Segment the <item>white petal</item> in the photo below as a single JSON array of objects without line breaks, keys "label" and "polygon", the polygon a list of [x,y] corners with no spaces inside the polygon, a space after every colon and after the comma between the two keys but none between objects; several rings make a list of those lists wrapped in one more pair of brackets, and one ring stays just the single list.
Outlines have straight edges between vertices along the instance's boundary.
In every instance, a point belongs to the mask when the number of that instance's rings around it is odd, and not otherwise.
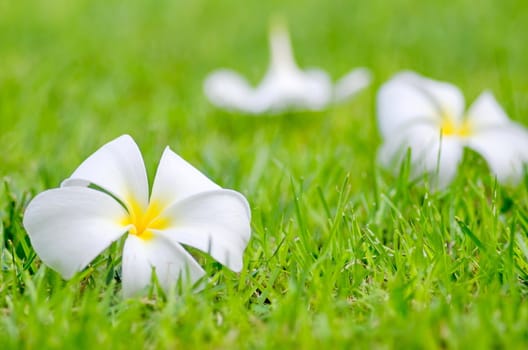
[{"label": "white petal", "polygon": [[465,104],[465,100],[463,95],[457,87],[449,83],[426,78],[415,73],[408,72],[403,74],[408,81],[417,87],[430,98],[432,99],[436,106],[438,108],[444,113],[450,116],[450,117],[458,120],[462,118],[464,114]]},{"label": "white petal", "polygon": [[162,288],[167,292],[177,283],[180,278],[186,283],[194,283],[200,279],[204,274],[203,270],[192,257],[189,253],[184,250],[179,244],[176,244],[162,237],[155,235],[148,240],[144,240],[133,235],[129,235],[125,243],[123,254],[122,276],[123,284],[123,292],[125,297],[130,297],[140,293],[146,287],[150,284],[152,276],[152,270],[154,269],[159,282]]},{"label": "white petal", "polygon": [[127,214],[123,207],[112,197],[102,192],[84,187],[66,187],[46,191],[36,196],[29,204],[25,212],[23,222],[35,250],[44,263],[60,273],[65,278],[69,278],[76,272],[82,269],[114,241],[124,234],[127,229],[120,222]]},{"label": "white petal", "polygon": [[429,164],[429,169],[432,169],[433,187],[437,189],[441,189],[447,187],[452,181],[455,178],[458,167],[462,159],[464,148],[460,140],[456,137],[444,137],[440,143],[436,145],[429,157],[429,161],[436,161],[433,168]]},{"label": "white petal", "polygon": [[204,83],[204,92],[212,104],[220,108],[237,111],[248,112],[254,114],[262,113],[267,107],[260,104],[255,99],[255,91],[242,76],[232,70],[222,69],[209,74]]},{"label": "white petal", "polygon": [[458,138],[454,137],[448,137],[440,138],[440,133],[436,128],[426,125],[417,124],[407,129],[403,132],[388,139],[381,147],[378,154],[378,160],[383,167],[392,168],[396,174],[399,170],[402,162],[405,158],[408,149],[411,151],[411,178],[418,178],[427,173],[430,177],[430,181],[433,188],[440,189],[448,185],[453,179],[455,175],[463,154],[463,146]]},{"label": "white petal", "polygon": [[128,203],[132,200],[137,203],[143,208],[146,208],[148,201],[148,182],[145,167],[141,154],[137,145],[129,135],[123,135],[103,146],[84,161],[74,172],[71,177],[63,182],[62,186],[87,186],[91,183],[96,185],[108,191],[118,198],[124,203]]},{"label": "white petal", "polygon": [[337,102],[344,101],[350,98],[355,95],[362,90],[369,86],[372,80],[372,74],[368,69],[364,68],[356,68],[348,73],[336,82],[334,89],[334,100]]},{"label": "white petal", "polygon": [[281,70],[289,71],[298,69],[297,68],[294,57],[289,33],[284,22],[276,20],[270,28],[269,38],[270,58],[270,65],[271,69],[280,71]]},{"label": "white petal", "polygon": [[201,193],[170,206],[162,215],[168,216],[173,224],[169,229],[157,232],[168,239],[192,246],[210,254],[215,259],[235,271],[241,271],[243,263],[242,258],[251,234],[250,221],[250,211],[249,206],[244,196],[237,192],[229,190],[218,190]]},{"label": "white petal", "polygon": [[280,113],[290,110],[319,110],[328,105],[332,98],[332,82],[326,73],[320,70],[314,69],[303,71],[298,68],[295,62],[288,33],[284,26],[273,26],[270,35],[270,41],[271,61],[266,74],[260,84],[254,90],[250,87],[246,80],[236,73],[226,70],[221,70],[214,73],[207,78],[204,85],[205,92],[211,102],[219,107],[255,114],[270,113]]},{"label": "white petal", "polygon": [[397,132],[401,132],[401,129],[407,127],[411,124],[418,122],[429,122],[438,125],[441,121],[443,115],[448,116],[454,120],[459,120],[463,117],[464,103],[464,98],[460,91],[454,86],[450,84],[431,80],[410,72],[405,72],[396,75],[388,82],[383,85],[378,92],[377,103],[378,121],[380,130],[383,137],[390,137],[391,133]]},{"label": "white petal", "polygon": [[326,107],[331,101],[333,97],[333,91],[332,80],[326,72],[317,68],[309,68],[303,71],[304,76],[303,80],[304,88],[303,98],[300,103],[294,108],[301,109],[305,109],[317,111]]},{"label": "white petal", "polygon": [[289,71],[283,70],[282,71],[270,70],[260,85],[256,89],[256,100],[261,105],[266,106],[267,111],[273,113],[279,113],[290,110],[319,110],[325,107],[331,99],[332,95],[332,86],[331,81],[327,74],[321,70],[311,69],[303,72],[297,69]]},{"label": "white petal", "polygon": [[468,120],[471,124],[472,128],[476,129],[493,128],[509,124],[510,120],[502,108],[498,103],[491,92],[486,91],[477,98],[468,111],[467,116],[468,116]]},{"label": "white petal", "polygon": [[510,121],[509,125],[500,127],[484,129],[474,134],[467,142],[468,146],[480,153],[487,162],[492,172],[496,175],[498,180],[502,183],[517,183],[521,180],[524,173],[524,167],[528,162],[528,131],[523,127]]},{"label": "white petal", "polygon": [[159,164],[152,188],[151,202],[156,202],[163,207],[177,201],[201,192],[220,189],[220,187],[213,182],[198,170],[175,153],[168,147],[164,151]]}]

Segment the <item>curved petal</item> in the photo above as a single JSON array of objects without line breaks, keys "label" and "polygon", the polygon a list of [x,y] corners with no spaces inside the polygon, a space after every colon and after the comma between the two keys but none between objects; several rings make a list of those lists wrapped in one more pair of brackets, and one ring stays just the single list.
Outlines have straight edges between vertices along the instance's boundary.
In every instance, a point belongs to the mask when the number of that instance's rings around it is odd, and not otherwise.
[{"label": "curved petal", "polygon": [[377,108],[379,128],[383,137],[390,137],[391,133],[398,132],[416,122],[428,122],[439,124],[443,117],[448,117],[456,122],[460,122],[463,116],[464,104],[464,98],[460,91],[453,85],[428,79],[411,72],[404,72],[396,75],[379,89],[377,100]]},{"label": "curved petal", "polygon": [[62,183],[62,187],[69,186],[87,186],[91,183],[96,185],[108,191],[118,198],[125,204],[132,202],[139,204],[143,209],[147,207],[148,201],[148,183],[147,176],[143,160],[141,154],[137,145],[129,135],[124,135],[104,145],[98,150],[86,159],[74,172],[71,176]]},{"label": "curved petal", "polygon": [[282,20],[276,19],[270,28],[269,35],[270,65],[271,70],[279,70],[289,71],[298,69],[295,61],[292,47],[289,33],[285,24]]},{"label": "curved petal", "polygon": [[468,120],[471,126],[476,130],[507,125],[511,122],[508,117],[491,92],[485,91],[478,97],[469,109],[467,115]]},{"label": "curved petal", "polygon": [[151,196],[151,202],[159,204],[164,207],[174,202],[201,192],[220,189],[218,185],[213,182],[198,170],[175,153],[167,146],[161,158],[154,181]]},{"label": "curved petal", "polygon": [[45,191],[36,196],[29,204],[24,215],[23,223],[35,250],[45,264],[62,274],[63,278],[69,278],[76,272],[82,269],[99,254],[127,231],[127,227],[122,225],[121,221],[127,214],[124,208],[112,197],[102,192],[84,187],[67,187]]},{"label": "curved petal", "polygon": [[459,121],[464,117],[465,101],[463,94],[457,87],[449,83],[430,79],[415,73],[408,72],[404,74],[404,79],[408,80],[410,84],[414,85],[434,103],[437,109],[441,111],[445,115],[447,115],[455,120]]},{"label": "curved petal", "polygon": [[432,152],[429,153],[428,158],[429,162],[427,166],[433,178],[433,187],[437,189],[442,189],[448,186],[453,180],[455,178],[458,167],[462,159],[464,147],[460,140],[456,137],[444,136],[442,140],[433,147]]},{"label": "curved petal", "polygon": [[300,110],[305,109],[317,111],[322,109],[328,105],[331,101],[333,96],[333,91],[332,80],[326,72],[317,68],[309,68],[299,72],[303,75],[300,85],[304,86],[302,96],[297,102],[295,102],[297,98],[293,98],[293,107]]},{"label": "curved petal", "polygon": [[330,79],[325,72],[317,69],[311,69],[304,71],[296,69],[288,71],[284,70],[280,71],[270,70],[256,90],[256,98],[262,106],[266,106],[266,111],[273,113],[281,113],[290,110],[319,110],[323,108],[330,102],[332,95],[332,84]]},{"label": "curved petal", "polygon": [[329,76],[323,71],[316,69],[312,69],[304,71],[300,70],[295,62],[288,32],[283,24],[277,23],[271,27],[269,39],[270,43],[270,63],[266,74],[260,83],[255,89],[251,88],[245,79],[235,72],[227,70],[220,70],[210,75],[204,83],[204,91],[213,104],[219,107],[255,114],[272,113],[280,113],[290,110],[319,110],[328,105],[332,98],[332,85]]},{"label": "curved petal", "polygon": [[260,102],[255,100],[255,91],[241,75],[231,70],[221,69],[209,74],[204,83],[204,92],[212,104],[218,107],[233,110],[251,113],[261,113],[268,107],[260,105]]},{"label": "curved petal", "polygon": [[463,146],[459,138],[453,137],[440,137],[440,133],[437,129],[427,125],[416,125],[409,128],[403,133],[390,138],[382,145],[378,153],[378,160],[380,164],[386,168],[392,168],[395,172],[399,171],[401,163],[405,158],[407,151],[410,150],[411,178],[418,178],[427,173],[430,177],[430,181],[433,188],[440,189],[444,188],[452,181],[456,174],[457,169],[463,155]]},{"label": "curved petal", "polygon": [[150,239],[144,240],[134,235],[129,235],[124,245],[122,270],[123,280],[123,292],[125,297],[130,297],[139,293],[150,284],[152,276],[152,270],[154,269],[159,282],[162,288],[167,292],[176,284],[180,277],[187,283],[195,283],[205,274],[203,270],[188,252],[187,252],[179,245],[157,235],[153,235]]},{"label": "curved petal", "polygon": [[524,167],[528,162],[528,131],[523,127],[512,122],[510,122],[508,126],[504,126],[491,129],[491,128],[476,133],[467,140],[467,145],[482,155],[489,165],[490,169],[501,183],[518,183],[524,174]]},{"label": "curved petal", "polygon": [[411,164],[417,161],[430,152],[434,145],[438,143],[439,137],[439,131],[432,127],[426,124],[415,124],[399,133],[394,133],[383,143],[378,152],[378,161],[383,167],[398,170],[409,148],[412,152],[411,157]]},{"label": "curved petal", "polygon": [[350,98],[355,95],[362,90],[369,86],[372,80],[372,75],[370,71],[366,68],[356,68],[348,73],[337,81],[334,88],[334,98],[335,102],[339,102],[344,101]]},{"label": "curved petal", "polygon": [[249,206],[244,196],[237,192],[229,190],[218,190],[201,193],[176,203],[167,209],[162,215],[167,216],[172,224],[168,229],[156,231],[160,235],[172,241],[189,245],[208,253],[219,262],[238,272],[242,269],[243,262],[242,258],[251,234],[250,221],[250,211]]}]

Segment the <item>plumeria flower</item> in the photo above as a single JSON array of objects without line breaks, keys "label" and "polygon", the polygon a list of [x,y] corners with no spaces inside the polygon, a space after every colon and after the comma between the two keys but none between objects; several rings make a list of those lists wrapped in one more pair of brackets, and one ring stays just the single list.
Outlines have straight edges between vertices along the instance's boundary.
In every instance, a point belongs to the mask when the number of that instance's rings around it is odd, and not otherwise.
[{"label": "plumeria flower", "polygon": [[324,71],[317,69],[300,70],[295,62],[288,33],[284,25],[277,24],[271,27],[270,40],[271,62],[267,72],[261,83],[254,89],[245,78],[232,70],[222,69],[212,73],[205,79],[204,90],[211,103],[221,108],[252,114],[279,113],[290,110],[321,110],[331,103],[345,100],[356,94],[370,84],[371,78],[370,72],[365,68],[358,68],[345,75],[333,86],[330,78]]},{"label": "plumeria flower", "polygon": [[383,166],[399,169],[399,165],[410,148],[411,175],[415,177],[429,173],[433,187],[442,188],[448,185],[456,175],[457,168],[462,159],[464,147],[468,147],[477,152],[486,160],[490,169],[501,183],[518,183],[522,177],[525,165],[528,161],[528,132],[524,127],[510,120],[492,94],[487,91],[481,94],[466,112],[464,98],[459,89],[448,83],[430,80],[410,71],[398,74],[380,88],[377,100],[378,123],[384,142],[377,157]]},{"label": "plumeria flower", "polygon": [[130,136],[124,135],[106,144],[84,161],[60,187],[42,192],[30,202],[25,212],[23,222],[35,250],[43,262],[67,279],[85,267],[114,241],[127,234],[123,249],[122,268],[123,291],[125,296],[132,296],[150,284],[153,270],[161,286],[167,291],[181,278],[194,284],[205,272],[181,244],[192,246],[210,254],[215,259],[236,272],[242,269],[242,255],[250,237],[250,211],[246,198],[236,191],[221,188],[167,147],[161,157],[150,195],[146,171],[139,148]]}]

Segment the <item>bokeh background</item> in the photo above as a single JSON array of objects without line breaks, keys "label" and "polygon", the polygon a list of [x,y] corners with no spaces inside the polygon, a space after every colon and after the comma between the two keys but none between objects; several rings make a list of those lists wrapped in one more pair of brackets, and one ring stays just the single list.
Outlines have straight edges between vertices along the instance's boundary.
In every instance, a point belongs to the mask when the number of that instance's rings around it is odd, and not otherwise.
[{"label": "bokeh background", "polygon": [[[398,70],[411,69],[431,77],[452,82],[461,87],[470,102],[485,88],[491,89],[513,119],[527,120],[528,94],[525,35],[528,31],[528,11],[523,1],[466,0],[442,1],[296,1],[127,1],[0,1],[0,114],[1,174],[34,181],[37,173],[50,177],[46,187],[55,184],[65,174],[52,171],[60,167],[66,173],[80,161],[78,157],[121,133],[130,133],[144,147],[151,165],[162,146],[168,144],[188,157],[206,162],[213,155],[223,165],[252,156],[258,146],[275,144],[285,163],[301,153],[317,154],[317,149],[330,142],[340,148],[359,144],[361,152],[347,154],[349,169],[357,168],[353,158],[365,156],[364,162],[374,156],[376,145],[374,97],[377,86]],[[256,84],[265,72],[268,60],[267,34],[270,18],[277,15],[284,17],[289,25],[297,61],[301,67],[315,66],[327,70],[335,80],[355,66],[369,66],[375,77],[374,86],[353,101],[321,113],[297,113],[279,118],[251,118],[219,112],[207,103],[202,91],[203,78],[215,68],[226,67],[238,70]]]},{"label": "bokeh background", "polygon": [[[450,192],[433,195],[377,168],[374,157],[381,141],[376,128],[375,97],[377,88],[394,73],[407,69],[460,86],[469,104],[485,89],[490,89],[512,119],[528,126],[528,3],[523,0],[274,1],[64,0],[0,0],[0,215],[4,240],[0,288],[0,344],[15,348],[93,348],[93,344],[115,348],[174,347],[259,348],[335,346],[339,348],[362,347],[452,348],[526,346],[528,256],[526,232],[528,228],[526,180],[519,189],[498,189],[481,158],[470,152]],[[76,282],[64,282],[53,271],[45,270],[34,256],[20,223],[25,204],[37,192],[56,186],[99,146],[124,133],[132,134],[142,150],[151,181],[163,148],[167,145],[223,186],[246,194],[253,211],[253,236],[246,253],[246,265],[241,276],[224,270],[205,258],[200,259],[215,282],[205,292],[168,300],[121,301],[118,280],[108,273],[105,257],[119,256],[113,248]],[[288,24],[297,61],[301,67],[322,67],[336,80],[355,66],[370,67],[375,82],[354,99],[320,112],[293,112],[282,115],[254,117],[220,111],[208,103],[202,91],[203,79],[214,69],[222,67],[238,70],[256,85],[268,68],[268,26],[272,17],[281,15]]]}]

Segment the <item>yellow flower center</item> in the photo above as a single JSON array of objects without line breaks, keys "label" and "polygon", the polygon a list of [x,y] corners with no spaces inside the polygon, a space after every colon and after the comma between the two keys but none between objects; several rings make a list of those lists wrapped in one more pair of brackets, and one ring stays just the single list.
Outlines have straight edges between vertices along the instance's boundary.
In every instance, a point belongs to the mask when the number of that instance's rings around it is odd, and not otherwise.
[{"label": "yellow flower center", "polygon": [[137,201],[133,200],[128,200],[128,214],[121,222],[124,226],[133,225],[129,230],[129,233],[146,240],[152,238],[152,230],[155,229],[159,230],[167,228],[170,223],[167,217],[159,216],[164,208],[156,202],[150,202],[146,210],[143,210]]},{"label": "yellow flower center", "polygon": [[442,120],[440,127],[443,136],[452,136],[467,137],[472,135],[473,131],[471,126],[469,122],[465,120],[461,123],[457,123],[454,119],[448,116],[444,116]]}]

